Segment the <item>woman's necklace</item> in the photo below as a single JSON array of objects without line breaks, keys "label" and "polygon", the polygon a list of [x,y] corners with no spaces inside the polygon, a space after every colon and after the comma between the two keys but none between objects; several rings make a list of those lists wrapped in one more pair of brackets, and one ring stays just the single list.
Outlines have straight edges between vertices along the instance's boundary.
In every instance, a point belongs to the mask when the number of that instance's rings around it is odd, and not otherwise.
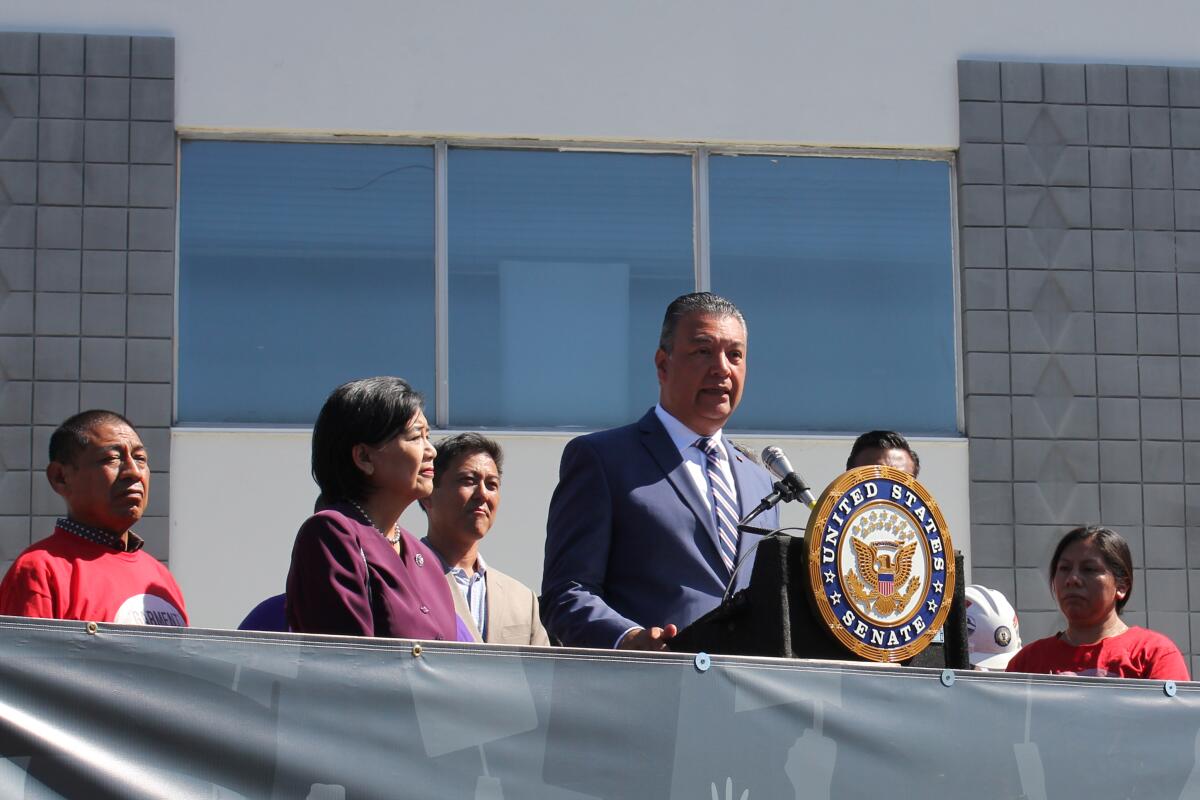
[{"label": "woman's necklace", "polygon": [[364,509],[355,501],[349,500],[350,504],[354,506],[367,521],[374,528],[384,537],[387,542],[394,546],[400,542],[401,536],[401,530],[398,521],[394,524],[392,535],[388,535],[378,526],[374,522]]}]

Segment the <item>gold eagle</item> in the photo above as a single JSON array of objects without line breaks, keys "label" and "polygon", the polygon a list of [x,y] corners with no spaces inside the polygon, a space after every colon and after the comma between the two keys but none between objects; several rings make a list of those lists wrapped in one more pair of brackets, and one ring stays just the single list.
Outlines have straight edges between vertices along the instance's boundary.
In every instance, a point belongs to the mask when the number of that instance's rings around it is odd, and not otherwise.
[{"label": "gold eagle", "polygon": [[[865,609],[873,608],[880,615],[887,616],[906,606],[919,582],[912,574],[913,562],[917,546],[915,541],[901,547],[893,554],[887,550],[880,552],[880,547],[851,536],[858,574],[862,576],[861,580],[854,574],[854,570],[847,571],[844,576],[847,589],[854,599]],[[880,572],[893,573],[893,584],[896,590],[886,596],[880,593],[878,588]]]}]

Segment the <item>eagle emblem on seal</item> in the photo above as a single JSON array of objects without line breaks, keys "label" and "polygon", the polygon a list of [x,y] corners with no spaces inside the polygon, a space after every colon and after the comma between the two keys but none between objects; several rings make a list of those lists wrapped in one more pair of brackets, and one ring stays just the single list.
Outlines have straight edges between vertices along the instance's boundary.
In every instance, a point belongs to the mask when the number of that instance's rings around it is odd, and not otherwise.
[{"label": "eagle emblem on seal", "polygon": [[850,540],[854,550],[856,569],[848,570],[843,576],[847,590],[854,600],[865,610],[872,610],[884,618],[905,608],[918,587],[920,581],[913,575],[913,561],[918,545],[916,541],[906,544],[890,541],[873,544],[852,536]]}]

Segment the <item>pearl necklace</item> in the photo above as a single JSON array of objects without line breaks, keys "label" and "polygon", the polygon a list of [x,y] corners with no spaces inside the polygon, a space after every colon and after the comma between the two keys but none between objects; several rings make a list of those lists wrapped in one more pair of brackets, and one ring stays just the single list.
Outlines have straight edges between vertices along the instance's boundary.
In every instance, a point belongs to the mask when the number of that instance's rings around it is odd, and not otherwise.
[{"label": "pearl necklace", "polygon": [[362,507],[355,501],[349,500],[350,504],[353,505],[372,527],[376,529],[385,539],[390,544],[394,546],[400,542],[401,536],[401,529],[398,522],[394,523],[393,534],[389,535],[376,525],[372,519]]}]

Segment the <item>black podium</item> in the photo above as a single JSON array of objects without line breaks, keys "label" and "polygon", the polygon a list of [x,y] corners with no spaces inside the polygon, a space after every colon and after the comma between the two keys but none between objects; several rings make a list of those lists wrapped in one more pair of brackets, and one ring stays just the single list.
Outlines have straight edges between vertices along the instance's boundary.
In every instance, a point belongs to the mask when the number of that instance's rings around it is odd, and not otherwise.
[{"label": "black podium", "polygon": [[[841,644],[813,608],[809,596],[808,553],[803,539],[780,534],[765,536],[759,545],[749,586],[681,631],[670,643],[670,649],[683,652],[817,659],[865,660]],[[934,644],[902,664],[919,667],[970,669],[967,639],[962,555],[955,552],[955,588],[950,611],[943,626],[944,642]]]}]

